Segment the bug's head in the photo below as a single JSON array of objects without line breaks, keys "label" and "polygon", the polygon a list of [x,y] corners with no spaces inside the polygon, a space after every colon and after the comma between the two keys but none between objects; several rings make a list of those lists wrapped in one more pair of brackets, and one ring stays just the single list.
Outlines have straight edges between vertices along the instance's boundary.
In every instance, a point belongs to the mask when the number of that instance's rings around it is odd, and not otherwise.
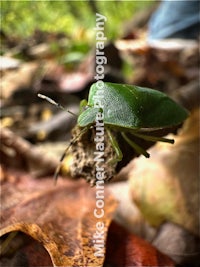
[{"label": "bug's head", "polygon": [[98,112],[99,112],[99,108],[98,108],[93,107],[89,106],[88,105],[86,109],[82,111],[78,117],[78,118],[77,122],[80,127],[85,127],[93,124],[94,123]]}]

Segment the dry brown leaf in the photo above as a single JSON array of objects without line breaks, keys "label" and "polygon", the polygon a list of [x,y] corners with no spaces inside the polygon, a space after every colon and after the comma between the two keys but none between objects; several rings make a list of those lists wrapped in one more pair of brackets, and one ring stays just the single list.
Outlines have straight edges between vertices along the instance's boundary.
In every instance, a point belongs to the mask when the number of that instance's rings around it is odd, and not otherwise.
[{"label": "dry brown leaf", "polygon": [[136,202],[143,214],[150,223],[154,225],[158,225],[165,221],[170,221],[181,225],[195,234],[199,235],[199,109],[196,109],[191,115],[184,125],[183,129],[177,137],[175,137],[175,145],[158,144],[150,150],[151,158],[148,160],[141,157],[135,160],[131,166],[132,170],[129,175],[130,179],[130,187],[133,200]]},{"label": "dry brown leaf", "polygon": [[126,267],[135,266],[133,267],[150,266],[158,266],[156,267],[165,266],[175,266],[172,260],[167,256],[163,254],[156,249],[148,243],[140,238],[134,235],[129,233],[120,226],[114,223],[112,223],[109,228],[108,234],[107,245],[107,250],[105,262],[107,265],[104,266]]},{"label": "dry brown leaf", "polygon": [[[0,265],[3,266],[9,267],[20,266],[38,267],[38,262],[40,266],[49,267],[53,266],[51,259],[47,251],[42,245],[42,243],[40,243],[29,236],[20,232],[12,232],[4,236],[4,239],[2,243],[1,241],[1,252]],[[6,242],[6,246],[4,245]]]},{"label": "dry brown leaf", "polygon": [[[96,231],[96,223],[100,221],[94,215],[94,210],[96,206],[95,189],[91,187],[81,180],[77,182],[59,179],[57,186],[55,187],[51,178],[37,180],[28,175],[20,173],[14,173],[14,179],[12,175],[6,177],[12,177],[11,181],[4,181],[2,185],[2,197],[1,227],[0,236],[4,235],[13,231],[20,231],[32,237],[44,246],[48,252],[54,266],[103,266],[104,257],[94,257],[95,252],[93,240],[93,236]],[[106,239],[107,229],[109,225],[116,207],[116,202],[110,194],[105,189],[104,210],[105,213],[102,222],[104,222],[104,243]]]}]

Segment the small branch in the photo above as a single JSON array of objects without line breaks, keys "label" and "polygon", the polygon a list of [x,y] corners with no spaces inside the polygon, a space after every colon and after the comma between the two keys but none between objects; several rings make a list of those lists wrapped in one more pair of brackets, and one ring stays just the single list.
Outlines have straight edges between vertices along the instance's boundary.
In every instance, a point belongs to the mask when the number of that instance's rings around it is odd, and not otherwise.
[{"label": "small branch", "polygon": [[54,172],[59,162],[58,160],[52,157],[47,156],[47,155],[33,145],[29,143],[29,142],[18,136],[17,136],[7,128],[1,128],[0,135],[2,149],[6,147],[11,148],[19,155],[24,159],[28,166],[32,167],[31,168],[32,173],[36,176],[40,176],[45,174],[49,174]]}]

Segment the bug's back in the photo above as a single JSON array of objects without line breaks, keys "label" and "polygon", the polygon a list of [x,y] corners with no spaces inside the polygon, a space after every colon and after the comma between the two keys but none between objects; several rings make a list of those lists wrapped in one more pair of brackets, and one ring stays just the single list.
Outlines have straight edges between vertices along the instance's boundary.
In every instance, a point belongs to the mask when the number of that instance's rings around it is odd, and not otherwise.
[{"label": "bug's back", "polygon": [[[187,111],[172,100],[164,94],[158,91],[152,89],[129,85],[121,84],[108,83],[104,83],[104,92],[102,101],[103,103],[104,119],[104,123],[106,124],[124,128],[130,128],[134,129],[143,128],[161,128],[176,125],[182,122],[188,115]],[[98,96],[98,88],[95,82],[91,87],[88,100],[88,104],[90,108],[82,113],[81,117],[86,119],[91,111],[89,122],[91,123],[92,118],[95,119],[95,115],[98,110],[93,108],[95,101]]]}]

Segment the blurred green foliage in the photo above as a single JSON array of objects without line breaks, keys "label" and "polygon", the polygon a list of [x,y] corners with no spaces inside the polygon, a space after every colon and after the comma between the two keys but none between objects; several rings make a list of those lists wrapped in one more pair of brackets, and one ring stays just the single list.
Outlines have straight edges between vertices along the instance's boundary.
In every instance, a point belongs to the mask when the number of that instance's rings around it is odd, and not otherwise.
[{"label": "blurred green foliage", "polygon": [[[123,25],[128,21],[132,19],[139,10],[149,7],[156,2],[152,0],[148,1],[125,1],[121,0],[107,1],[96,1],[90,0],[80,1],[56,0],[58,1],[40,0],[25,0],[27,1],[19,0],[0,0],[1,28],[4,34],[10,38],[14,38],[16,46],[16,42],[20,44],[24,39],[31,45],[37,31],[38,29],[41,36],[40,32],[57,33],[63,33],[68,37],[64,39],[64,43],[58,42],[58,38],[45,40],[50,46],[51,51],[57,60],[68,68],[75,68],[80,61],[90,49],[94,47],[95,40],[96,12],[106,16],[107,20],[105,24],[105,33],[104,33],[108,40],[114,40],[118,38],[124,33],[124,29]],[[126,63],[123,71],[126,76],[132,75],[132,68]],[[0,50],[0,54],[2,55],[10,49],[5,44],[2,40]],[[22,56],[20,51],[14,51],[13,56],[24,59],[24,53]]]},{"label": "blurred green foliage", "polygon": [[122,26],[124,22],[133,17],[134,14],[139,10],[152,4],[155,1],[124,1],[120,0],[110,1],[95,1],[91,0],[85,1],[34,1],[36,0],[22,1],[18,0],[12,1],[1,1],[1,22],[3,31],[7,34],[14,36],[25,38],[29,36],[37,29],[50,32],[62,32],[67,34],[70,38],[76,42],[86,42],[89,44],[94,42],[95,13],[96,11],[107,17],[105,33],[108,39],[114,39],[122,34]]}]

